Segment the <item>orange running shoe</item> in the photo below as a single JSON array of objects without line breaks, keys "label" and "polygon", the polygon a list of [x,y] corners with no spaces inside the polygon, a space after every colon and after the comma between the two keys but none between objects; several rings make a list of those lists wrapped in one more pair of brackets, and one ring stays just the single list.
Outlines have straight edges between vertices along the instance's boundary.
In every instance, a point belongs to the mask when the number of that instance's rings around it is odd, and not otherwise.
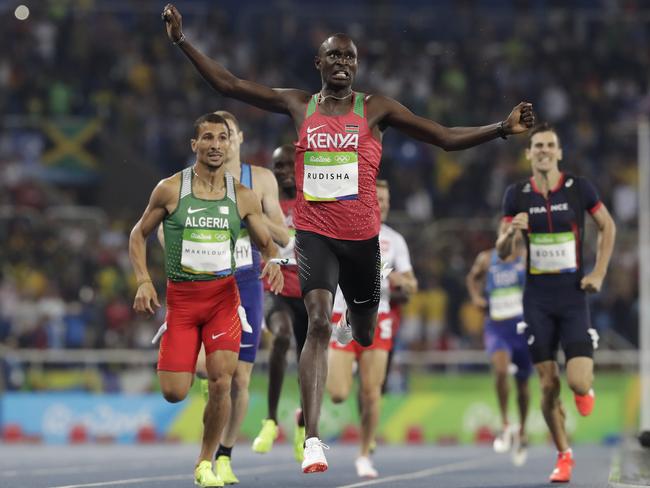
[{"label": "orange running shoe", "polygon": [[570,450],[563,453],[558,453],[558,457],[555,468],[552,472],[549,478],[550,482],[569,482],[571,478],[572,469],[575,464],[575,462],[572,456],[572,451]]},{"label": "orange running shoe", "polygon": [[595,394],[593,389],[590,389],[588,393],[584,395],[580,395],[574,394],[575,403],[578,411],[582,416],[586,416],[590,415],[594,407],[595,401]]}]

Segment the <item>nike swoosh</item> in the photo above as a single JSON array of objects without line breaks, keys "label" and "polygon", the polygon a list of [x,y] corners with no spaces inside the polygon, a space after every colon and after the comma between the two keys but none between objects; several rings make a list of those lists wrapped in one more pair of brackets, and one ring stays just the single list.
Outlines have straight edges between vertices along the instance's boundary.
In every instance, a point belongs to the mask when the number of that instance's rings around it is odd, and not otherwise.
[{"label": "nike swoosh", "polygon": [[240,348],[246,348],[253,347],[253,344],[241,344],[240,342]]},{"label": "nike swoosh", "polygon": [[315,131],[327,125],[328,124],[323,124],[316,127],[307,127],[307,133],[310,134]]},{"label": "nike swoosh", "polygon": [[206,208],[192,209],[190,206],[187,211],[189,215],[190,214],[191,214],[202,211],[208,209]]},{"label": "nike swoosh", "polygon": [[214,335],[214,334],[211,336],[213,340],[215,340],[219,337],[227,333],[225,332],[221,333],[218,333],[220,334]]},{"label": "nike swoosh", "polygon": [[352,300],[356,304],[361,304],[369,302],[372,299],[367,299],[362,301],[358,301],[356,298]]}]

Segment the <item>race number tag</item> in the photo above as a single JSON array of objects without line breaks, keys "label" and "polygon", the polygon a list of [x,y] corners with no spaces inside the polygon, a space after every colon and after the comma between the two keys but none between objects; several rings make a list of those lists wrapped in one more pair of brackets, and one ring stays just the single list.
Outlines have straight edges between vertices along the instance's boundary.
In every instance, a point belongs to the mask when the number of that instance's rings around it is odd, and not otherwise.
[{"label": "race number tag", "polygon": [[352,200],[358,198],[358,155],[354,152],[315,152],[307,151],[304,156],[304,169],[303,192],[306,201],[322,201]]},{"label": "race number tag", "polygon": [[490,318],[495,321],[500,321],[516,317],[523,316],[523,305],[522,300],[523,296],[522,289],[516,285],[515,287],[501,288],[494,289],[490,295],[489,300],[489,306]]},{"label": "race number tag", "polygon": [[575,235],[571,232],[565,232],[561,233],[530,234],[530,274],[550,274],[575,272],[577,269],[576,248]]},{"label": "race number tag", "polygon": [[183,232],[181,261],[181,265],[184,271],[195,274],[216,274],[225,271],[231,270],[230,230],[222,230],[190,229],[186,228]]},{"label": "race number tag", "polygon": [[235,247],[235,256],[236,268],[239,269],[246,267],[251,267],[253,263],[251,240],[247,230],[245,229],[241,229]]}]

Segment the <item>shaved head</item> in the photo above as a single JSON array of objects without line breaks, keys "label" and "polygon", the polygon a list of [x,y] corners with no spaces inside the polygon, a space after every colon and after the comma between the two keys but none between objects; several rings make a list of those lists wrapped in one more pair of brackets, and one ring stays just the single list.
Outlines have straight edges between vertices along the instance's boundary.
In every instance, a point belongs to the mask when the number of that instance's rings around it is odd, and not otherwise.
[{"label": "shaved head", "polygon": [[336,33],[331,35],[325,40],[321,44],[318,51],[318,55],[321,56],[326,55],[327,51],[331,49],[333,45],[338,44],[338,42],[341,42],[352,45],[355,52],[357,51],[356,46],[351,38],[347,34],[341,33]]}]

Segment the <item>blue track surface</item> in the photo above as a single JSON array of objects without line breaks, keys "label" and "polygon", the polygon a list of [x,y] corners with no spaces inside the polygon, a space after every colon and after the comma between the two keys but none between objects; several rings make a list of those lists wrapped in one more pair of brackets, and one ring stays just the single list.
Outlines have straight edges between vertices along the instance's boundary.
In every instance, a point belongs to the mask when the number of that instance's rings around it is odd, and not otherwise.
[{"label": "blue track surface", "polygon": [[[548,487],[547,478],[554,464],[554,451],[550,446],[532,447],[527,464],[519,469],[511,465],[508,455],[495,455],[490,447],[458,446],[451,447],[429,446],[380,446],[373,459],[381,477],[374,480],[358,479],[354,470],[357,447],[348,445],[333,445],[331,450],[326,452],[330,467],[326,473],[306,475],[301,473],[287,445],[276,446],[271,453],[264,455],[253,454],[248,445],[240,444],[233,450],[233,467],[243,487],[361,487],[365,486],[447,488],[473,488]],[[99,445],[70,446],[0,445],[0,488],[72,488],[113,486],[180,488],[193,486],[192,473],[198,446],[169,444],[145,446]],[[606,488],[613,452],[611,448],[600,446],[574,446],[574,452],[577,463],[570,488]]]}]

